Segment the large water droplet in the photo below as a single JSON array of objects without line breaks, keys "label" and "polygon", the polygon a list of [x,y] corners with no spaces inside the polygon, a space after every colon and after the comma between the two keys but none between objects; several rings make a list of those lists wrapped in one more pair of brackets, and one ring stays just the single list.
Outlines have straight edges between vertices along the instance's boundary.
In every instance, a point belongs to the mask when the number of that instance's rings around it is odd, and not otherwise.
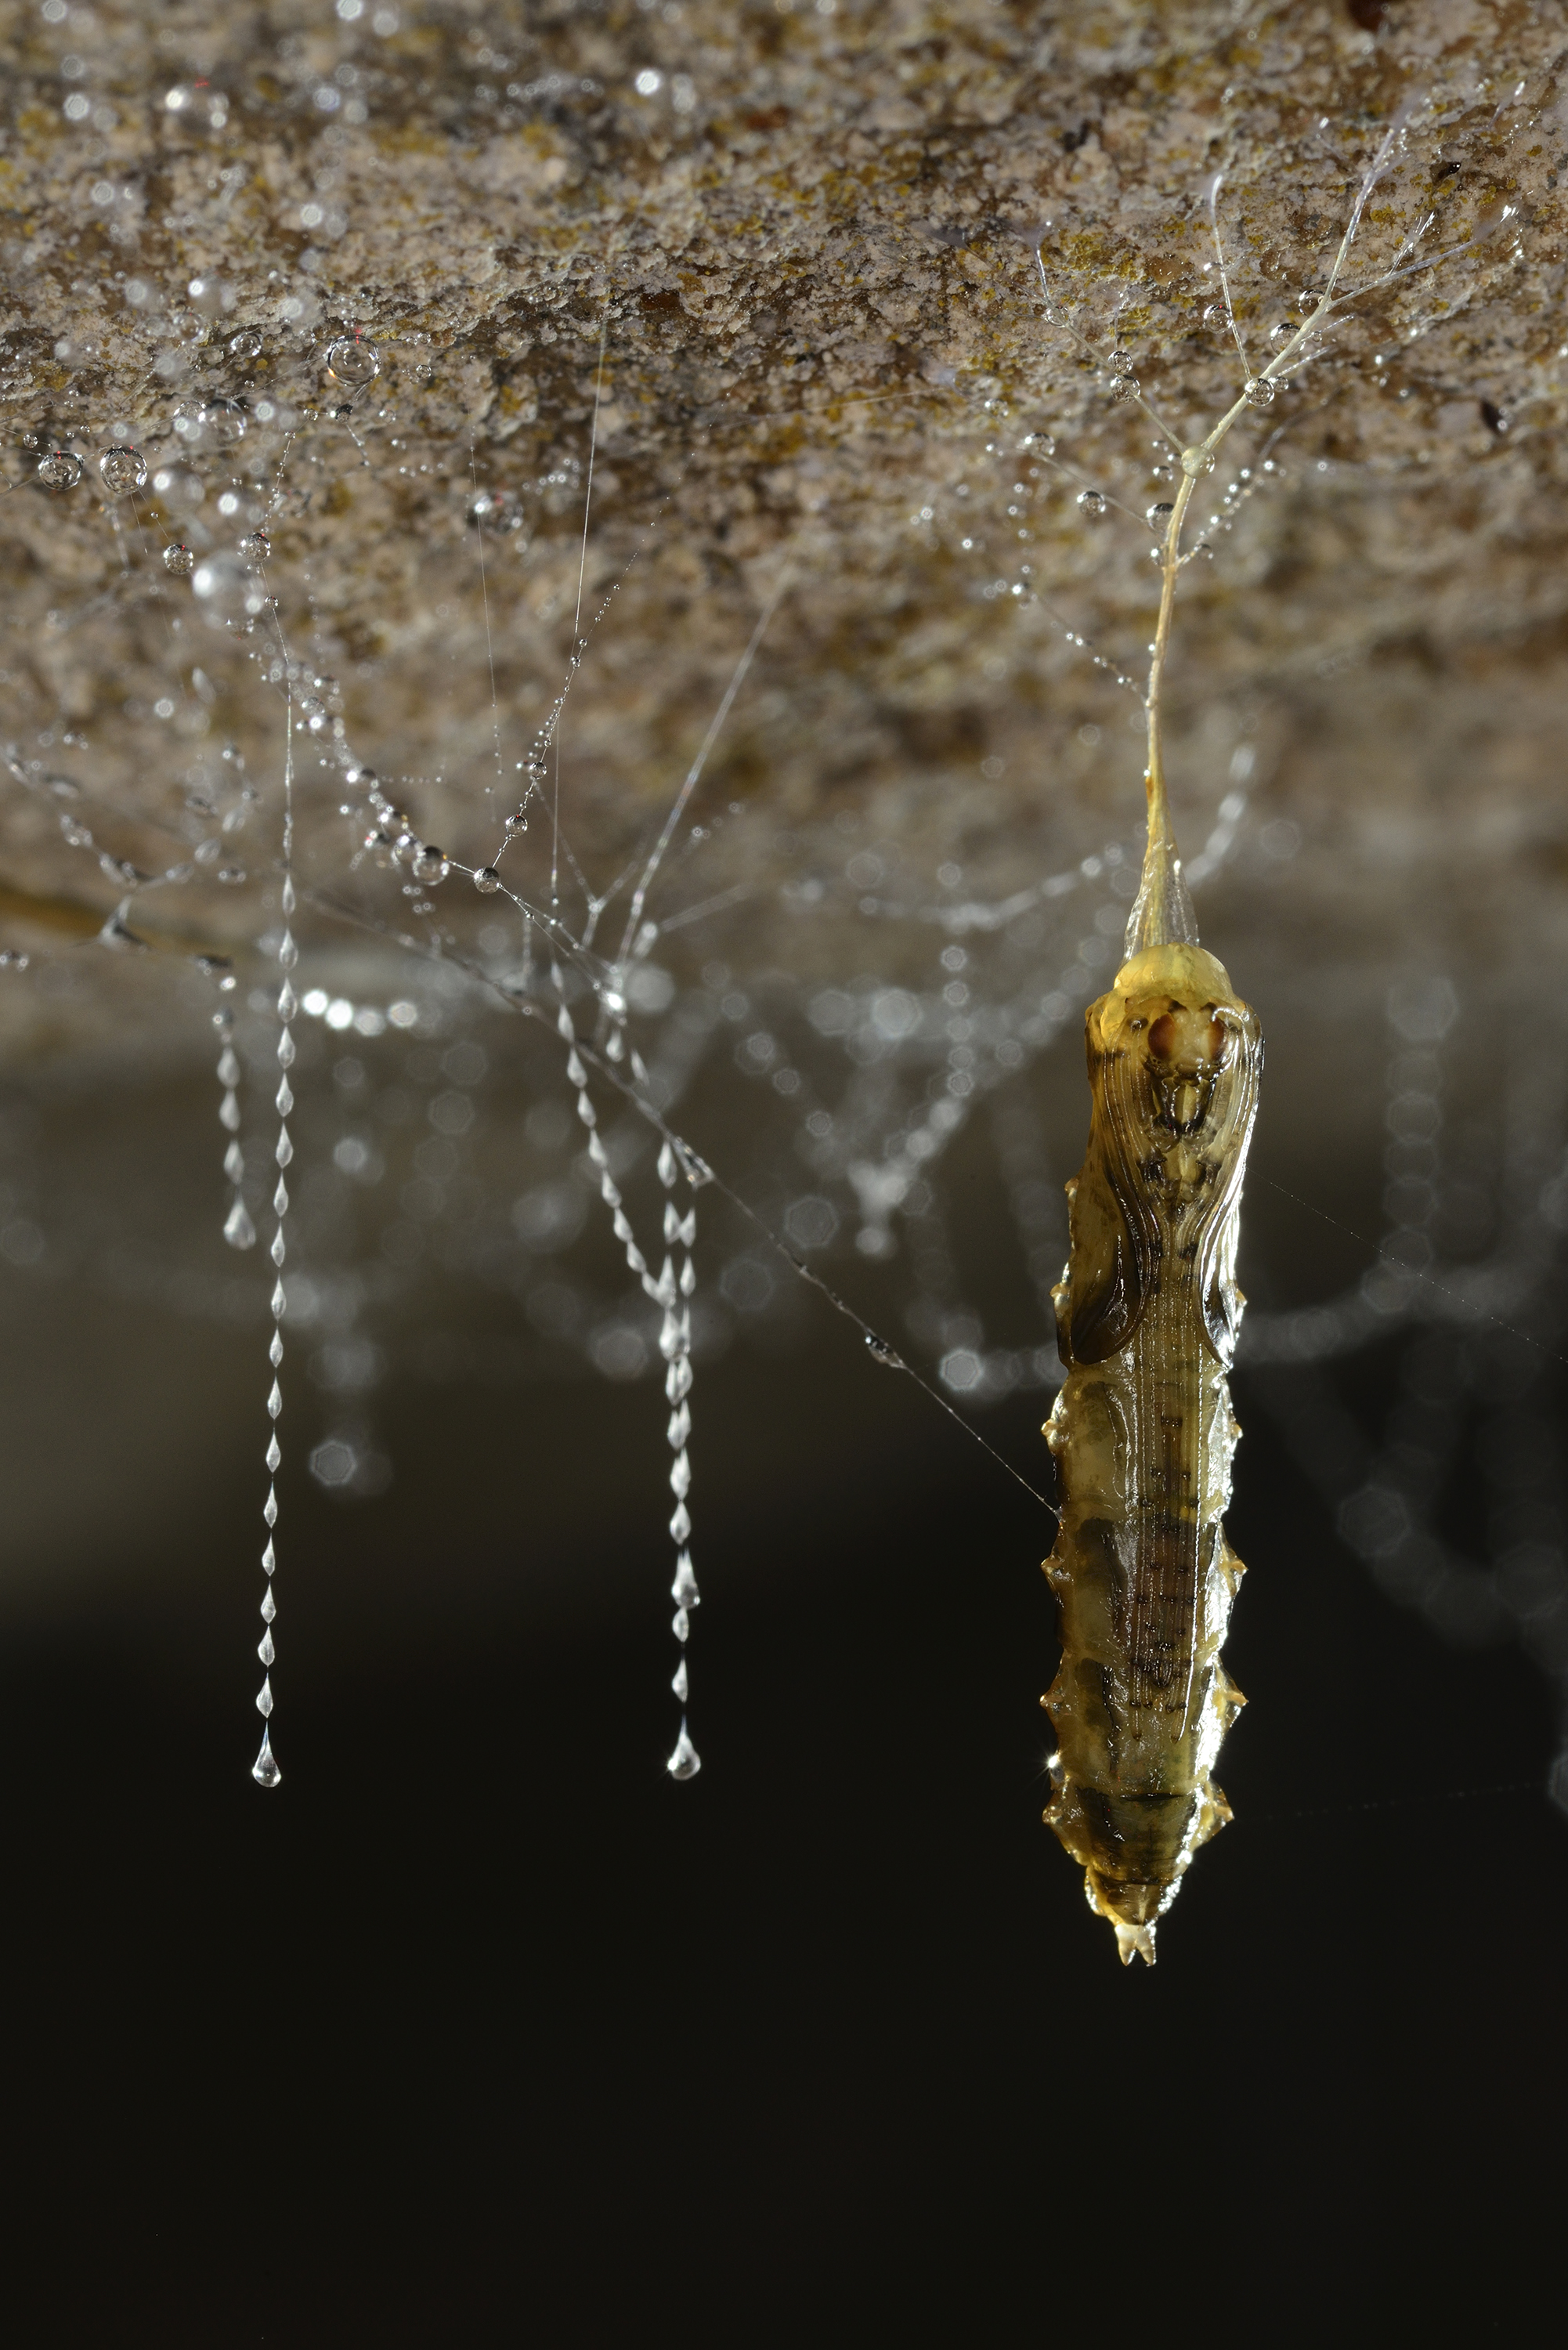
[{"label": "large water droplet", "polygon": [[473,878],[474,888],[482,894],[493,894],[501,888],[501,877],[494,868],[487,866],[475,871]]},{"label": "large water droplet", "polygon": [[243,1199],[235,1199],[223,1225],[223,1238],[233,1248],[243,1250],[254,1246],[256,1237],[254,1227]]},{"label": "large water droplet", "polygon": [[246,416],[242,403],[236,400],[220,398],[206,403],[197,411],[197,422],[213,441],[223,444],[233,444],[244,437],[246,430]]},{"label": "large water droplet", "polygon": [[286,1311],[286,1293],[281,1279],[276,1282],[269,1302],[269,1307],[275,1320],[281,1320]]},{"label": "large water droplet", "polygon": [[270,1677],[264,1678],[264,1682],[255,1701],[257,1710],[265,1717],[269,1716],[275,1705],[270,1687]]},{"label": "large water droplet", "polygon": [[276,1610],[273,1591],[269,1584],[265,1591],[259,1612],[266,1623],[270,1624],[275,1620]]},{"label": "large water droplet", "polygon": [[269,1488],[269,1493],[263,1513],[265,1522],[270,1527],[275,1526],[278,1515],[278,1506],[275,1490]]},{"label": "large water droplet", "polygon": [[1196,443],[1181,452],[1181,463],[1184,473],[1194,479],[1214,471],[1216,461],[1213,452]]},{"label": "large water droplet", "polygon": [[281,1448],[275,1433],[269,1443],[265,1461],[269,1471],[275,1474],[281,1464],[282,1456]]},{"label": "large water droplet", "polygon": [[161,557],[165,569],[176,577],[188,577],[194,571],[195,556],[192,549],[182,543],[174,543],[164,547]]},{"label": "large water droplet", "polygon": [[1133,362],[1130,355],[1125,348],[1117,348],[1109,354],[1106,361],[1106,370],[1114,377],[1124,378],[1133,376]]},{"label": "large water droplet", "polygon": [[260,356],[264,347],[264,335],[257,328],[243,328],[231,337],[229,343],[230,353],[240,360],[249,360]]},{"label": "large water droplet", "polygon": [[286,1128],[280,1131],[275,1153],[276,1162],[280,1168],[285,1167],[291,1163],[294,1153],[292,1141]]},{"label": "large water droplet", "polygon": [[337,338],[328,346],[326,355],[327,369],[330,378],[338,385],[350,389],[358,389],[373,380],[380,369],[380,362],[374,348],[357,336]]},{"label": "large water droplet", "polygon": [[113,496],[119,496],[142,488],[148,479],[148,465],[140,451],[130,445],[116,444],[105,452],[99,460],[99,472],[106,486]]},{"label": "large water droplet", "polygon": [[670,1596],[683,1611],[700,1603],[700,1594],[689,1551],[682,1550],[679,1556],[675,1578],[670,1588]]},{"label": "large water droplet", "polygon": [[1270,343],[1277,349],[1288,343],[1299,328],[1291,321],[1281,321],[1271,329],[1268,338]]},{"label": "large water droplet", "polygon": [[275,1650],[270,1629],[267,1629],[258,1646],[257,1654],[265,1668],[270,1669],[271,1664],[275,1660]]},{"label": "large water droplet", "polygon": [[269,1360],[275,1369],[284,1358],[285,1349],[280,1332],[275,1328],[268,1351]]},{"label": "large water droplet", "polygon": [[1109,397],[1113,401],[1125,403],[1136,400],[1139,397],[1140,386],[1137,378],[1127,375],[1114,378],[1107,388]]},{"label": "large water droplet", "polygon": [[1277,385],[1267,377],[1258,377],[1249,380],[1244,389],[1244,397],[1248,404],[1261,408],[1270,406],[1275,398]]},{"label": "large water droplet", "polygon": [[65,491],[76,485],[82,479],[84,469],[80,460],[68,451],[56,448],[47,452],[38,463],[37,473],[39,480],[51,491]]},{"label": "large water droplet", "polygon": [[689,1736],[684,1716],[675,1747],[667,1762],[667,1769],[673,1779],[683,1781],[692,1779],[701,1768],[701,1760]]},{"label": "large water droplet", "polygon": [[270,1749],[270,1733],[266,1731],[252,1773],[253,1778],[263,1787],[273,1787],[280,1783],[282,1774]]},{"label": "large water droplet", "polygon": [[243,1181],[244,1171],[244,1163],[243,1152],[237,1140],[233,1140],[228,1146],[223,1161],[223,1171],[228,1180],[237,1185]]},{"label": "large water droplet", "polygon": [[275,1573],[276,1564],[275,1545],[270,1538],[262,1555],[261,1563],[265,1573],[270,1576]]},{"label": "large water droplet", "polygon": [[1096,490],[1085,489],[1079,494],[1076,503],[1080,510],[1088,519],[1101,519],[1106,511],[1107,503],[1104,495]]},{"label": "large water droplet", "polygon": [[267,1409],[270,1415],[275,1420],[279,1415],[283,1407],[283,1400],[279,1382],[275,1378],[268,1399]]},{"label": "large water droplet", "polygon": [[426,887],[433,887],[445,879],[450,869],[450,864],[443,851],[437,847],[427,845],[420,848],[411,860],[411,870],[415,879]]},{"label": "large water droplet", "polygon": [[1149,505],[1146,510],[1146,520],[1152,528],[1163,532],[1174,510],[1173,502],[1160,501]]}]

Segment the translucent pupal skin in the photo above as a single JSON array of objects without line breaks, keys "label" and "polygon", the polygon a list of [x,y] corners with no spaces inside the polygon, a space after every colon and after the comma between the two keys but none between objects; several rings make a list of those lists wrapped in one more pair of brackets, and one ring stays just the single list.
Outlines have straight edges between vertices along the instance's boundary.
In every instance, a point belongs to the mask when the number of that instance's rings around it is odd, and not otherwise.
[{"label": "translucent pupal skin", "polygon": [[1062,1668],[1044,1700],[1058,1741],[1046,1821],[1084,1871],[1089,1905],[1113,1924],[1124,1963],[1137,1953],[1153,1964],[1155,1929],[1194,1853],[1231,1815],[1210,1771],[1241,1700],[1219,1657],[1242,1566],[1228,1547],[1222,1523],[1236,1436],[1227,1380],[1243,1302],[1234,1276],[1240,1200],[1263,1058],[1259,1024],[1215,957],[1184,941],[1137,951],[1085,1015],[1092,1122],[1085,1167],[1071,1185],[1071,1256],[1054,1295],[1065,1381],[1045,1430],[1056,1466],[1062,1522],[1046,1572],[1059,1602]]}]

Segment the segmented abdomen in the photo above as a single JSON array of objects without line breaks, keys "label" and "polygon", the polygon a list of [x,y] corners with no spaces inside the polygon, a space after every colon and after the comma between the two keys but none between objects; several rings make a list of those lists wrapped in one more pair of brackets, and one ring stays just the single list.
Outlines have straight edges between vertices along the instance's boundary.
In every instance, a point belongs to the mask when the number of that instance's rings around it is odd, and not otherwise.
[{"label": "segmented abdomen", "polygon": [[1046,1430],[1058,1471],[1062,1524],[1046,1570],[1059,1602],[1063,1664],[1046,1700],[1057,1738],[1048,1822],[1084,1870],[1089,1903],[1115,1926],[1122,1958],[1154,1960],[1154,1930],[1194,1852],[1230,1815],[1210,1768],[1240,1700],[1218,1656],[1241,1571],[1222,1531],[1235,1434],[1226,1377],[1241,1303],[1233,1274],[1238,1202],[1262,1055],[1256,1022],[1212,957],[1191,946],[1165,946],[1136,956],[1087,1015],[1093,1120],[1085,1169],[1072,1186],[1072,1250],[1056,1306],[1067,1377]]}]

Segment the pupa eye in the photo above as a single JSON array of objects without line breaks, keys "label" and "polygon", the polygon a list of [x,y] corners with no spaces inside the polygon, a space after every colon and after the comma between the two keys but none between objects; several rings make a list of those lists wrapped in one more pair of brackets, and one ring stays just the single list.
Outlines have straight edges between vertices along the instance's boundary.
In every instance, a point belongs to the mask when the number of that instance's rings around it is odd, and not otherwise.
[{"label": "pupa eye", "polygon": [[1176,1039],[1176,1022],[1168,1012],[1156,1019],[1148,1030],[1149,1049],[1159,1057],[1168,1057],[1174,1049]]}]

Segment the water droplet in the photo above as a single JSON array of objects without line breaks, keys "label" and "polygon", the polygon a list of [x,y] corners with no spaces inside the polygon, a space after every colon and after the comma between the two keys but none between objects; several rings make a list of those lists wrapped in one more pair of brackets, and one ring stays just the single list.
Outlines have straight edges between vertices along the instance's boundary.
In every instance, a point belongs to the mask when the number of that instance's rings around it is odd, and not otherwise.
[{"label": "water droplet", "polygon": [[450,869],[450,864],[443,851],[437,847],[426,845],[418,849],[411,861],[411,870],[415,879],[426,887],[433,887],[445,879]]},{"label": "water droplet", "polygon": [[1277,349],[1288,343],[1298,329],[1295,324],[1288,320],[1279,322],[1270,330],[1268,341]]},{"label": "water droplet", "polygon": [[162,553],[162,561],[165,568],[172,575],[182,577],[189,577],[195,567],[195,556],[192,549],[182,542],[166,546]]},{"label": "water droplet", "polygon": [[292,1066],[296,1057],[296,1047],[291,1033],[286,1027],[280,1035],[276,1056],[278,1063],[286,1069]]},{"label": "water droplet", "polygon": [[683,1781],[695,1777],[701,1767],[700,1758],[689,1736],[686,1721],[683,1716],[679,1736],[674,1749],[668,1760],[667,1768],[673,1780]]},{"label": "water droplet", "polygon": [[683,1656],[670,1682],[671,1690],[684,1705],[689,1696],[689,1681],[686,1659]]},{"label": "water droplet", "polygon": [[275,1098],[275,1107],[280,1118],[286,1118],[291,1113],[294,1107],[294,1098],[291,1087],[286,1076],[280,1082]]},{"label": "water droplet", "polygon": [[106,486],[113,496],[119,496],[142,488],[148,479],[148,465],[140,451],[131,445],[117,444],[106,451],[99,460],[99,472]]},{"label": "water droplet", "polygon": [[270,1577],[275,1571],[276,1561],[274,1543],[269,1539],[262,1556],[261,1563],[265,1573]]},{"label": "water droplet", "polygon": [[286,917],[291,916],[296,910],[296,900],[294,882],[290,874],[286,874],[281,893],[281,907]]},{"label": "water droplet", "polygon": [[224,444],[234,444],[244,436],[247,421],[243,404],[237,400],[220,398],[206,403],[197,412],[197,421],[215,442]]},{"label": "water droplet", "polygon": [[1162,532],[1174,510],[1173,502],[1160,501],[1150,504],[1146,510],[1146,520],[1151,527]]},{"label": "water droplet", "polygon": [[683,1644],[689,1639],[691,1627],[689,1617],[685,1608],[679,1608],[672,1618],[671,1625],[672,1635]]},{"label": "water droplet", "polygon": [[244,1180],[244,1164],[243,1153],[237,1141],[231,1141],[224,1155],[223,1170],[227,1179],[236,1185]]},{"label": "water droplet", "polygon": [[[286,980],[280,989],[277,1004],[278,1017],[284,1021],[291,1021],[296,1016],[298,1008],[297,999],[291,983]],[[292,947],[292,941],[286,938],[285,949],[280,953],[280,962]]]},{"label": "water droplet", "polygon": [[264,1592],[264,1596],[259,1611],[265,1621],[269,1624],[275,1620],[276,1610],[273,1590],[269,1585]]},{"label": "water droplet", "polygon": [[493,894],[501,888],[501,878],[495,868],[487,866],[475,871],[473,878],[474,886],[481,894]]},{"label": "water droplet", "polygon": [[689,1551],[683,1549],[678,1558],[676,1573],[670,1594],[682,1611],[700,1604],[700,1594]]},{"label": "water droplet", "polygon": [[279,1382],[275,1378],[268,1399],[267,1409],[270,1415],[275,1420],[279,1415],[283,1407],[283,1400]]},{"label": "water droplet", "polygon": [[1249,380],[1244,389],[1244,397],[1248,404],[1260,408],[1270,406],[1275,398],[1276,384],[1267,377],[1258,377]]},{"label": "water droplet", "polygon": [[1211,330],[1222,329],[1228,323],[1226,307],[1222,299],[1206,305],[1201,314],[1201,324]]},{"label": "water droplet", "polygon": [[257,1709],[265,1717],[268,1717],[273,1710],[274,1702],[270,1686],[270,1677],[264,1678],[264,1683],[255,1701]]},{"label": "water droplet", "polygon": [[284,1234],[280,1229],[270,1246],[269,1253],[275,1266],[280,1269],[286,1259],[286,1251]]},{"label": "water droplet", "polygon": [[264,348],[264,336],[258,328],[244,328],[235,333],[230,339],[228,348],[233,356],[241,360],[249,360],[259,357]]},{"label": "water droplet", "polygon": [[275,1650],[270,1629],[265,1633],[257,1649],[258,1658],[268,1669],[275,1660]]},{"label": "water droplet", "polygon": [[85,470],[79,459],[68,451],[57,448],[47,452],[38,463],[37,473],[39,480],[52,491],[64,491],[75,486],[81,479]]},{"label": "water droplet", "polygon": [[280,1176],[273,1196],[273,1206],[275,1213],[280,1221],[286,1215],[289,1201],[286,1185]]},{"label": "water droplet", "polygon": [[1096,490],[1085,489],[1079,494],[1076,502],[1080,510],[1088,519],[1098,519],[1106,514],[1107,503],[1104,495]]},{"label": "water droplet", "polygon": [[1113,378],[1108,387],[1108,396],[1113,401],[1125,403],[1136,400],[1139,395],[1140,388],[1138,380],[1130,375]]},{"label": "water droplet", "polygon": [[286,1299],[284,1286],[280,1278],[275,1284],[275,1288],[269,1302],[269,1310],[275,1320],[281,1320],[285,1313]]},{"label": "water droplet", "polygon": [[282,1774],[272,1753],[269,1732],[265,1732],[262,1745],[252,1773],[253,1778],[263,1787],[273,1787],[280,1783]]},{"label": "water droplet", "polygon": [[255,1229],[243,1200],[236,1197],[223,1228],[224,1240],[234,1248],[243,1250],[254,1246],[256,1237]]},{"label": "water droplet", "polygon": [[286,1167],[291,1163],[294,1153],[292,1140],[285,1128],[280,1132],[275,1152],[275,1160],[280,1168]]},{"label": "water droplet", "polygon": [[339,386],[358,390],[373,380],[380,370],[379,359],[374,348],[357,336],[338,338],[328,346],[326,355],[327,369],[331,380]]},{"label": "water droplet", "polygon": [[271,1440],[265,1459],[265,1464],[271,1473],[275,1474],[281,1464],[282,1453],[275,1433]]},{"label": "water droplet", "polygon": [[236,550],[242,557],[258,567],[269,559],[271,552],[270,537],[265,528],[259,527],[238,542]]},{"label": "water droplet", "polygon": [[527,816],[520,809],[506,818],[504,827],[505,836],[511,839],[526,831],[528,827]]},{"label": "water droplet", "polygon": [[1181,464],[1183,473],[1193,479],[1213,472],[1216,461],[1214,454],[1200,445],[1195,445],[1181,451]]},{"label": "water droplet", "polygon": [[280,1332],[275,1329],[268,1351],[269,1360],[275,1368],[284,1358],[285,1349]]},{"label": "water droplet", "polygon": [[902,1358],[889,1344],[875,1333],[867,1332],[865,1342],[868,1352],[876,1362],[888,1367],[902,1369],[905,1366]]},{"label": "water droplet", "polygon": [[1125,348],[1117,348],[1109,354],[1105,363],[1107,370],[1113,377],[1128,378],[1133,375],[1133,362],[1130,355]]}]

